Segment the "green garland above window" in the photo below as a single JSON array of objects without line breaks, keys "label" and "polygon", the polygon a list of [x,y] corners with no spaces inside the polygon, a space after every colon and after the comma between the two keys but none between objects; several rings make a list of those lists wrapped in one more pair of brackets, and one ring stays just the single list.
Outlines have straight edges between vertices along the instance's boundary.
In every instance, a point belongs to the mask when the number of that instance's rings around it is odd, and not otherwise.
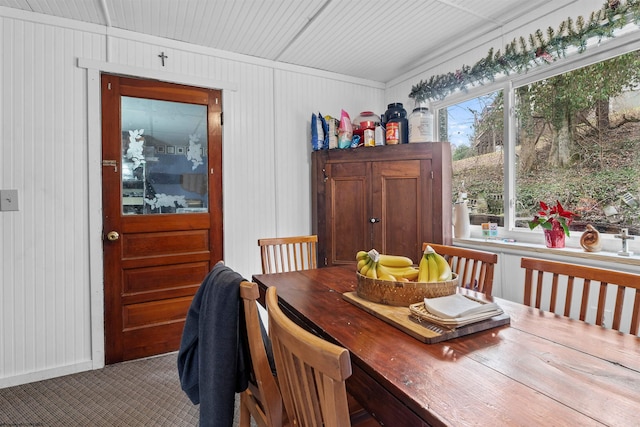
[{"label": "green garland above window", "polygon": [[529,35],[528,40],[522,37],[505,46],[504,53],[490,49],[487,56],[472,66],[463,65],[461,69],[445,74],[432,76],[428,81],[420,81],[417,85],[413,86],[409,97],[419,102],[435,99],[442,99],[457,90],[464,90],[472,85],[493,81],[497,75],[524,72],[536,66],[550,63],[565,56],[568,48],[577,47],[579,54],[586,50],[588,40],[594,37],[600,39],[614,37],[614,30],[619,29],[631,22],[637,25],[640,21],[640,0],[608,0],[598,12],[592,12],[587,23],[581,15],[575,21],[570,18],[562,22],[556,31],[549,27],[545,35],[540,29]]}]

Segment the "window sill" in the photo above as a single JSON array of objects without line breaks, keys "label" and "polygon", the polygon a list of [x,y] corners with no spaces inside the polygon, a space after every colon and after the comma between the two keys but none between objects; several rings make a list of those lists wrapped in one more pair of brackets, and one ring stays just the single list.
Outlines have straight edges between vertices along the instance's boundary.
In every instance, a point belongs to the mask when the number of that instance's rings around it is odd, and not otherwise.
[{"label": "window sill", "polygon": [[515,242],[500,238],[494,239],[472,238],[462,239],[453,239],[454,245],[458,246],[482,249],[494,252],[499,251],[519,252],[526,254],[539,254],[550,255],[554,257],[560,257],[577,258],[611,264],[612,263],[640,267],[640,254],[634,252],[632,256],[621,256],[614,252],[609,251],[591,252],[587,252],[582,249],[568,247],[560,249],[554,248],[548,248],[544,245],[524,242]]}]

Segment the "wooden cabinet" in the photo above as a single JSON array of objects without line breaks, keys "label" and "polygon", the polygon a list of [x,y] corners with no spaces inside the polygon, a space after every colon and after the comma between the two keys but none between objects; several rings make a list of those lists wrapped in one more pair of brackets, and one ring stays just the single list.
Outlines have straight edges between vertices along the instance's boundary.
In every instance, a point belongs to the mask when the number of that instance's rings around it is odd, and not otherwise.
[{"label": "wooden cabinet", "polygon": [[344,265],[354,263],[356,251],[375,249],[382,253],[408,256],[417,262],[421,255],[422,242],[427,241],[437,243],[451,244],[452,230],[451,148],[449,143],[438,142],[395,145],[376,147],[362,147],[357,149],[316,151],[312,153],[312,192],[314,233],[318,235],[318,266]]}]

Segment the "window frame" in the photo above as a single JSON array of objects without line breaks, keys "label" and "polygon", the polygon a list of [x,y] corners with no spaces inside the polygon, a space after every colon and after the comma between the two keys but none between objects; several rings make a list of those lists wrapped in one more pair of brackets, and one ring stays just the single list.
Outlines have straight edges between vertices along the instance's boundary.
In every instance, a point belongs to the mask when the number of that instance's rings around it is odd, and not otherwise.
[{"label": "window frame", "polygon": [[[541,229],[531,230],[515,227],[515,201],[516,175],[515,166],[516,162],[515,153],[516,130],[515,121],[515,89],[521,86],[555,76],[633,51],[640,50],[640,29],[622,29],[614,38],[603,40],[590,40],[584,53],[578,53],[576,49],[567,53],[566,57],[550,64],[535,67],[522,74],[515,74],[497,77],[493,82],[468,88],[464,91],[458,91],[440,100],[430,102],[435,119],[439,116],[440,110],[489,93],[502,90],[504,102],[504,144],[503,148],[504,162],[504,227],[500,227],[498,241],[511,240],[538,248],[545,248]],[[621,240],[610,234],[601,233],[603,252],[617,253],[622,247]],[[577,248],[581,250],[579,232],[574,232],[566,240],[566,248]],[[636,253],[640,252],[640,239],[638,235],[634,240],[627,240],[628,249]],[[482,239],[481,226],[471,225],[471,239]],[[440,141],[439,126],[434,125],[435,139]]]}]

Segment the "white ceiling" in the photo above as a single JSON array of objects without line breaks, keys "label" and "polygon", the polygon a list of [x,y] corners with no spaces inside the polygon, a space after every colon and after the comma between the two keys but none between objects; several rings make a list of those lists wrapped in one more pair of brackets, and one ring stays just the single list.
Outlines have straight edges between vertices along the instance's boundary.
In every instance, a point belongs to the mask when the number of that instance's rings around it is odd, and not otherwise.
[{"label": "white ceiling", "polygon": [[460,48],[492,32],[500,31],[506,24],[547,11],[550,4],[557,8],[577,0],[414,0],[0,0],[2,6],[102,25],[166,38],[285,63],[294,64],[382,82],[387,82],[418,66],[428,63],[449,50]]}]

